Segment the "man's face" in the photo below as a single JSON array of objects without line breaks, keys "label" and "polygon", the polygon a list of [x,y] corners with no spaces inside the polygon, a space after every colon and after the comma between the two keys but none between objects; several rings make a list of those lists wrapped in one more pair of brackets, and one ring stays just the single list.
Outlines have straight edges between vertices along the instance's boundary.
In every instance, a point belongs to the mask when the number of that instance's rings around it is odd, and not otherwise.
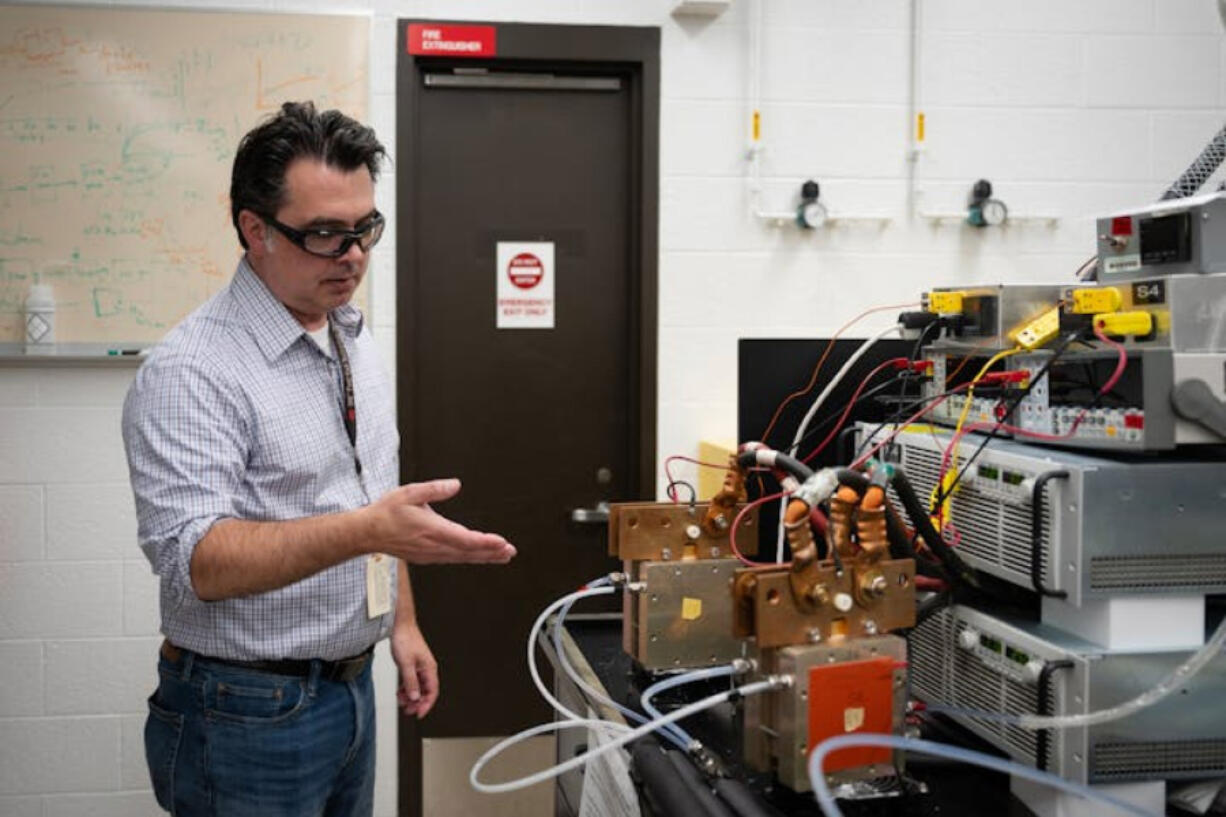
[{"label": "man's face", "polygon": [[[295,245],[288,237],[254,213],[242,211],[239,220],[249,244],[248,255],[253,268],[272,292],[308,330],[323,326],[329,311],[348,302],[365,274],[369,257],[355,241],[341,257],[329,258],[316,256]],[[364,166],[354,171],[344,171],[313,159],[296,159],[288,166],[285,177],[286,201],[273,218],[289,228],[300,231],[326,229],[354,230],[366,224],[375,213],[373,180]]]}]

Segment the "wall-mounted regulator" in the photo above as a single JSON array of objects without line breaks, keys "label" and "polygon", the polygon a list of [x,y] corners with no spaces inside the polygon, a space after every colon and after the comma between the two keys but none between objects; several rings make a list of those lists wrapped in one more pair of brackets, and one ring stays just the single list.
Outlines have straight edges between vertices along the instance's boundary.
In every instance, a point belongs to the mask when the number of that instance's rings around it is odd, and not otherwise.
[{"label": "wall-mounted regulator", "polygon": [[967,223],[975,227],[996,226],[1003,224],[1009,215],[1006,205],[998,199],[992,197],[993,189],[989,180],[981,179],[974,183],[968,200],[967,217]]},{"label": "wall-mounted regulator", "polygon": [[805,180],[801,187],[801,200],[796,213],[796,222],[802,229],[815,229],[824,225],[828,216],[825,206],[819,201],[820,193],[820,185],[814,180]]}]

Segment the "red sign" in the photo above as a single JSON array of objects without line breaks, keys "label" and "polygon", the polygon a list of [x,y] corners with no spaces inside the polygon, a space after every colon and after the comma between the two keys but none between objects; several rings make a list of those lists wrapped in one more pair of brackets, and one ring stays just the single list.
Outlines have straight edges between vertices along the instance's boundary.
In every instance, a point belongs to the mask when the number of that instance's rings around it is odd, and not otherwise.
[{"label": "red sign", "polygon": [[488,25],[458,25],[413,23],[408,26],[407,48],[410,55],[466,57],[483,57],[496,55],[496,27]]},{"label": "red sign", "polygon": [[520,253],[512,258],[508,266],[507,274],[512,283],[517,287],[523,289],[530,289],[536,286],[542,279],[544,272],[543,262],[536,256],[530,253]]}]

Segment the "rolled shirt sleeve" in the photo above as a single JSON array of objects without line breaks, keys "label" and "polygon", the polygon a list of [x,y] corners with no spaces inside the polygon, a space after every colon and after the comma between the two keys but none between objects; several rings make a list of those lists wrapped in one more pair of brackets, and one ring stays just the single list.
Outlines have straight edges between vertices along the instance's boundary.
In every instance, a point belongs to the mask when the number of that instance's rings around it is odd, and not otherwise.
[{"label": "rolled shirt sleeve", "polygon": [[190,562],[195,547],[218,519],[236,517],[236,496],[244,477],[248,458],[249,422],[246,401],[241,392],[229,386],[225,373],[199,356],[166,355],[149,359],[139,372],[124,404],[122,427],[136,503],[140,547],[163,582],[163,602],[178,606],[188,597],[197,598],[191,583]]}]

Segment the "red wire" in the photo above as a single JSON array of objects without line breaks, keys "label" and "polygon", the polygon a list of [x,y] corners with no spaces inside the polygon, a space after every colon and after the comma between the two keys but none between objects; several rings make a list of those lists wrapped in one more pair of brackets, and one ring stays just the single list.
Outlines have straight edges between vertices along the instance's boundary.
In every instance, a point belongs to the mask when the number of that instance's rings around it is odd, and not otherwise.
[{"label": "red wire", "polygon": [[[973,423],[963,428],[952,438],[943,455],[938,484],[943,486],[953,448],[966,433],[973,430],[1000,429],[1020,436],[1049,441],[1062,441],[1074,435],[1088,412],[1089,407],[1083,407],[1075,418],[1067,431],[1060,434],[1051,434],[1029,430],[1003,422],[991,423]],[[1112,375],[1098,391],[1098,397],[1104,395],[1114,388],[1124,373],[1127,363],[1127,351],[1124,345],[1106,337],[1101,322],[1094,326],[1094,334],[1098,339],[1116,350],[1118,355],[1118,362]]]},{"label": "red wire", "polygon": [[806,386],[802,389],[794,392],[787,396],[778,406],[772,418],[760,438],[763,443],[767,443],[769,435],[777,422],[784,408],[795,399],[805,394],[813,388],[817,381],[818,376],[836,341],[843,332],[867,315],[877,312],[919,306],[914,302],[909,303],[885,305],[874,307],[865,310],[841,326],[831,337],[817,363]]},{"label": "red wire", "polygon": [[1104,395],[1114,387],[1122,376],[1127,364],[1127,351],[1123,345],[1111,339],[1105,334],[1102,322],[1094,326],[1094,334],[1101,341],[1115,349],[1119,356],[1116,368],[1112,375],[1099,391],[1099,396]]},{"label": "red wire", "polygon": [[859,385],[852,395],[839,419],[821,443],[801,461],[807,464],[815,458],[835,437],[843,426],[861,394],[873,377],[882,370],[902,362],[906,362],[910,359],[903,357],[888,359],[870,371]]},{"label": "red wire", "polygon": [[[774,565],[774,563],[762,562],[756,562],[745,557],[737,547],[736,534],[739,526],[743,518],[752,508],[781,498],[786,495],[788,491],[783,491],[757,499],[745,505],[735,518],[729,532],[730,546],[733,553],[744,565],[752,567],[766,565]],[[790,565],[790,561],[784,565]]]},{"label": "red wire", "polygon": [[675,487],[675,481],[672,476],[670,465],[675,460],[679,460],[695,464],[700,466],[720,469],[725,470],[729,467],[728,463],[719,464],[704,462],[696,459],[681,455],[673,455],[666,458],[664,465],[665,474],[668,481],[668,485],[666,489],[669,499],[676,504],[679,501],[676,494]]},{"label": "red wire", "polygon": [[879,450],[890,443],[905,427],[913,423],[921,417],[946,400],[956,392],[968,387],[970,383],[964,383],[948,391],[897,426],[895,430],[879,443],[867,451],[848,466],[853,469],[859,468]]}]

